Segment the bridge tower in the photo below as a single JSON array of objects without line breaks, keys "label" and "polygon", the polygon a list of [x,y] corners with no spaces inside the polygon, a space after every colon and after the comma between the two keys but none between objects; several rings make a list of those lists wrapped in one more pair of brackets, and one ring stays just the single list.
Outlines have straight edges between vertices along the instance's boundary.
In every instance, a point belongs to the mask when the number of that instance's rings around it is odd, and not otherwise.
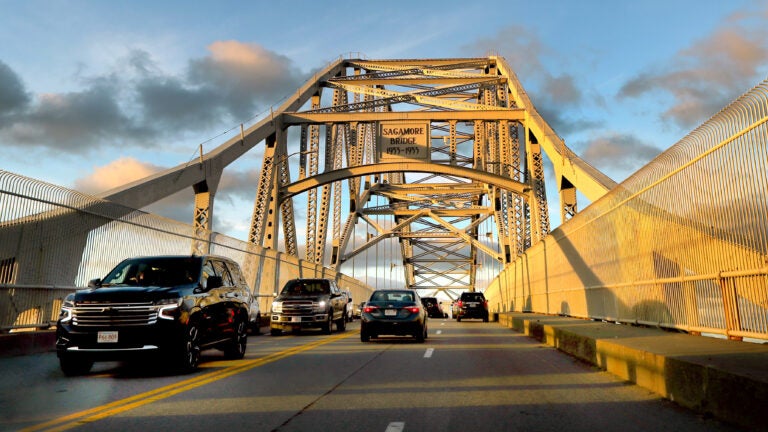
[{"label": "bridge tower", "polygon": [[[505,265],[549,233],[550,225],[544,170],[544,152],[554,163],[563,221],[577,212],[576,187],[592,201],[615,185],[611,180],[575,156],[536,111],[511,69],[501,57],[480,58],[388,60],[341,59],[313,76],[292,98],[270,116],[263,159],[248,241],[270,249],[282,248],[290,254],[343,271],[345,264],[380,242],[396,239],[406,287],[435,293],[441,290],[453,298],[459,291],[475,291],[477,270],[482,261]],[[296,232],[298,219],[306,219],[305,251],[300,251]],[[307,211],[297,218],[295,200]],[[298,151],[290,140],[291,136],[298,136]]]}]

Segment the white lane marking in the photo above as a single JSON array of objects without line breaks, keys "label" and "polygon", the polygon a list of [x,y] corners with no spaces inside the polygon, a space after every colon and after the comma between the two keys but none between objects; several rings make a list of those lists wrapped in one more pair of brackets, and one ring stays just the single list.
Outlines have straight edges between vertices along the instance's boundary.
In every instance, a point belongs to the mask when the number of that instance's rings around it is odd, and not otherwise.
[{"label": "white lane marking", "polygon": [[385,431],[386,432],[402,432],[404,429],[405,422],[390,422]]},{"label": "white lane marking", "polygon": [[428,348],[425,353],[424,356],[424,358],[429,358],[433,355],[434,349],[435,348]]},{"label": "white lane marking", "polygon": [[436,333],[438,335],[442,333],[442,330],[437,330]]}]

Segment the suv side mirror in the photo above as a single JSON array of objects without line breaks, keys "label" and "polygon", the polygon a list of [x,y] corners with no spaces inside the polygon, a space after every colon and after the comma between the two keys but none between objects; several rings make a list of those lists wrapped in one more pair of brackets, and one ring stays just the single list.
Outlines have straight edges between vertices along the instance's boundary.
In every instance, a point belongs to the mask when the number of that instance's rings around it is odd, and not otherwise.
[{"label": "suv side mirror", "polygon": [[221,287],[223,286],[223,281],[221,276],[209,276],[207,279],[207,288],[208,290]]},{"label": "suv side mirror", "polygon": [[99,278],[95,278],[97,279],[93,279],[88,282],[88,287],[91,288],[98,288],[102,286],[102,280]]}]

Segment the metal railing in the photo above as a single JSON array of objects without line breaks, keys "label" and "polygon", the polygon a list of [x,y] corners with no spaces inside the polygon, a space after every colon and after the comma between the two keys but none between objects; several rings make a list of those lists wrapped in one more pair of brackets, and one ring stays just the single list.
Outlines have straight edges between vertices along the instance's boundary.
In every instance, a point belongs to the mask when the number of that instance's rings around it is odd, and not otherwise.
[{"label": "metal railing", "polygon": [[768,340],[768,156],[768,84],[766,80],[728,106],[602,198],[583,210],[505,268],[486,292],[495,311],[529,311],[663,327],[697,333],[711,333],[732,338],[753,338]]}]

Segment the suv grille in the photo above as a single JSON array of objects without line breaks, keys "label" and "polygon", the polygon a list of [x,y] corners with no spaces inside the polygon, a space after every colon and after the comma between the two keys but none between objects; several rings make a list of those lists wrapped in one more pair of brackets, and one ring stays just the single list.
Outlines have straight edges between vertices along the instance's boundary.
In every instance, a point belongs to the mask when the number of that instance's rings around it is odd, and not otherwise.
[{"label": "suv grille", "polygon": [[282,310],[284,315],[309,315],[313,314],[315,302],[306,300],[302,301],[298,300],[293,301],[284,301],[282,305]]},{"label": "suv grille", "polygon": [[112,327],[135,326],[143,326],[155,324],[158,318],[157,308],[150,302],[139,302],[135,303],[80,303],[76,304],[72,311],[72,320],[74,325],[85,327]]}]

